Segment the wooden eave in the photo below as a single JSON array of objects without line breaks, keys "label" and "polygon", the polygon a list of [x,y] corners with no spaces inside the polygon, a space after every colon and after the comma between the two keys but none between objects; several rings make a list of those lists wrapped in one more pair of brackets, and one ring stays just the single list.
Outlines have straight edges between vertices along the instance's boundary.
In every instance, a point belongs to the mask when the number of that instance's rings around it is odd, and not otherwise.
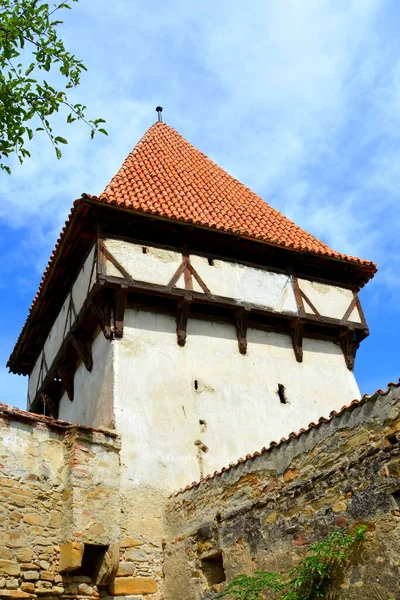
[{"label": "wooden eave", "polygon": [[189,253],[238,262],[259,268],[288,273],[289,268],[294,269],[299,277],[345,286],[357,291],[376,273],[376,267],[298,251],[242,236],[184,222],[176,221],[128,209],[108,205],[94,198],[82,197],[75,204],[58,244],[42,286],[7,364],[11,372],[26,375],[30,374],[51,328],[93,242],[99,236],[119,237],[133,242],[180,250],[185,247]]}]

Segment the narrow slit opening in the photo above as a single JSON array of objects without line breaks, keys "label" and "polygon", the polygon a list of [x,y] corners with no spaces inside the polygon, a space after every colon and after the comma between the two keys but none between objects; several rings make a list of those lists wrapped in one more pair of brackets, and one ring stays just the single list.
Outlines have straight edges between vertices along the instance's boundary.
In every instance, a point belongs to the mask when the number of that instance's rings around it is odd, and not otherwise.
[{"label": "narrow slit opening", "polygon": [[280,403],[285,404],[287,403],[286,392],[285,387],[284,385],[279,383],[278,386],[277,394],[278,394],[280,401]]},{"label": "narrow slit opening", "polygon": [[210,258],[208,258],[208,262],[209,266],[215,266],[214,261],[214,259]]},{"label": "narrow slit opening", "polygon": [[197,392],[198,388],[198,380],[194,380],[194,388]]}]

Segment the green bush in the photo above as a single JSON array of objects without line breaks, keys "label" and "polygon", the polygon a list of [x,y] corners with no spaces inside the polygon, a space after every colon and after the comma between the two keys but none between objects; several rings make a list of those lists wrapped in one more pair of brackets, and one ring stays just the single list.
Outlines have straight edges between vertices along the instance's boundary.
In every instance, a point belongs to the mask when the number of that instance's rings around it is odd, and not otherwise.
[{"label": "green bush", "polygon": [[285,576],[275,573],[256,571],[253,576],[239,575],[216,598],[228,596],[237,600],[258,600],[266,595],[267,591],[272,593],[268,597],[283,600],[316,600],[323,597],[332,586],[338,574],[342,571],[350,558],[355,546],[365,540],[365,533],[367,529],[366,525],[361,525],[353,532],[342,529],[336,530],[329,534],[325,540],[317,542],[311,545],[305,556],[294,569]]}]

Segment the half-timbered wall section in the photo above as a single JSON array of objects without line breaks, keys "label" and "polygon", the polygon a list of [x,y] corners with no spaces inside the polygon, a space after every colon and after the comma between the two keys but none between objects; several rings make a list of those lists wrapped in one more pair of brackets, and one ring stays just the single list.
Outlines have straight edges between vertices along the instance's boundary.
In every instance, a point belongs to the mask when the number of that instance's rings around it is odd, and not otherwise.
[{"label": "half-timbered wall section", "polygon": [[[71,330],[77,322],[83,307],[96,281],[97,276],[96,255],[96,245],[94,245],[88,255],[81,268],[71,289],[66,298],[60,311],[52,327],[44,345],[39,355],[29,379],[28,392],[28,409],[31,405],[49,374],[49,370],[53,365],[67,339],[71,338]],[[62,379],[63,364],[62,366],[61,361],[59,366],[61,373],[57,373],[58,378]],[[65,369],[70,368],[69,365],[65,365]]]},{"label": "half-timbered wall section", "polygon": [[[244,355],[248,352],[249,331],[260,329],[285,335],[285,344],[290,346],[297,363],[304,360],[304,338],[314,338],[330,343],[321,353],[336,356],[340,346],[344,358],[337,367],[352,369],[357,347],[368,331],[356,291],[349,288],[298,277],[292,268],[282,271],[192,253],[185,249],[181,250],[164,248],[107,238],[98,240],[89,253],[48,335],[30,376],[27,406],[57,417],[59,400],[63,393],[72,402],[77,388],[86,401],[79,411],[68,409],[64,417],[70,418],[71,412],[88,424],[96,416],[96,425],[109,425],[114,421],[110,411],[99,420],[99,406],[103,403],[105,387],[110,398],[110,385],[106,376],[110,366],[108,344],[98,340],[91,346],[100,329],[107,341],[123,337],[125,309],[138,308],[174,315],[176,343],[185,346],[192,319],[201,318],[213,323],[229,323],[228,331],[234,328],[238,352]],[[89,393],[97,397],[95,410],[88,409],[86,397]],[[93,347],[97,352],[97,364],[93,365]],[[263,343],[266,347],[272,343],[264,336]],[[275,362],[266,350],[268,363]],[[355,384],[350,386],[352,395],[356,389]],[[94,367],[94,376],[88,376]],[[347,396],[346,387],[341,391]]]},{"label": "half-timbered wall section", "polygon": [[[195,255],[135,244],[120,240],[108,239],[103,241],[103,251],[105,260],[103,276],[120,279],[127,285],[135,287],[140,282],[161,286],[166,290],[180,289],[203,294],[211,299],[232,300],[238,305],[298,316],[305,314],[359,324],[363,323],[363,316],[355,295],[350,289],[296,278],[295,273],[280,273],[236,263]],[[298,302],[296,302],[296,292],[298,288]]]}]

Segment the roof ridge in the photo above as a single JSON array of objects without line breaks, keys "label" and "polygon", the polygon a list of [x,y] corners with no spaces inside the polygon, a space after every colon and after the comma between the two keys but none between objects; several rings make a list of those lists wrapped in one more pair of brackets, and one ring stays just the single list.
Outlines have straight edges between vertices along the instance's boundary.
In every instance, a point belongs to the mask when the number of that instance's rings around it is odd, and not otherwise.
[{"label": "roof ridge", "polygon": [[341,417],[345,413],[357,407],[362,406],[368,402],[376,400],[380,396],[387,396],[392,389],[400,387],[400,377],[398,382],[388,382],[386,390],[379,389],[371,395],[365,394],[358,400],[353,400],[349,405],[345,405],[338,411],[332,410],[327,418],[322,416],[319,418],[317,423],[311,422],[306,428],[302,428],[297,432],[291,432],[287,438],[283,437],[278,442],[274,441],[270,442],[268,447],[264,447],[259,451],[257,451],[252,454],[247,454],[245,458],[240,458],[235,462],[231,462],[228,466],[214,472],[172,493],[169,497],[174,497],[198,487],[204,483],[217,477],[247,462],[272,451],[272,449],[281,447],[285,444],[289,444],[293,439],[297,439],[305,434],[309,434],[312,430],[317,429],[324,423],[331,423],[333,419]]}]

